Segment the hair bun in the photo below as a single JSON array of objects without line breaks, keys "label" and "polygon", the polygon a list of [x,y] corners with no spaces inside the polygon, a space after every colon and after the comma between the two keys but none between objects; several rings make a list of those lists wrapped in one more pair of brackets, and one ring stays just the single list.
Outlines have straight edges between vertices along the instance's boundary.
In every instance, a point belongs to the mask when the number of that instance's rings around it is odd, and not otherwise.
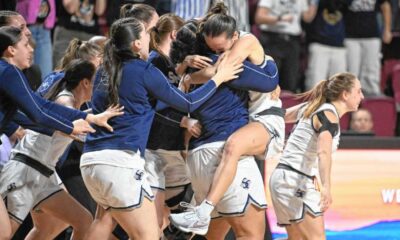
[{"label": "hair bun", "polygon": [[217,14],[221,14],[228,15],[228,9],[226,5],[225,5],[223,1],[218,1],[209,11],[210,13]]}]

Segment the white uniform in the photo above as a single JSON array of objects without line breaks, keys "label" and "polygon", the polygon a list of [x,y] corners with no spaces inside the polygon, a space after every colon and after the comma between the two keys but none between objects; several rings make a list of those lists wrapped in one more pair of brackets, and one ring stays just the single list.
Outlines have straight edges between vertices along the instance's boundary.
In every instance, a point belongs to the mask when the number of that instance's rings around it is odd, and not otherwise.
[{"label": "white uniform", "polygon": [[[259,208],[267,208],[266,199],[262,177],[253,156],[243,156],[238,162],[238,166],[236,174],[232,183],[220,201],[215,207],[214,211],[212,213],[212,218],[224,216],[239,216],[244,214],[249,204],[252,204]],[[225,142],[214,142],[212,143],[208,143],[189,151],[187,163],[190,171],[193,191],[195,192],[195,199],[197,203],[201,203],[206,197],[211,186],[216,169],[220,162]]]},{"label": "white uniform", "polygon": [[165,199],[167,200],[183,191],[186,185],[190,184],[189,173],[185,161],[181,155],[181,151],[161,150],[163,149],[152,150],[146,149],[145,156],[145,168],[150,186],[154,189],[165,191]]},{"label": "white uniform", "polygon": [[282,103],[280,99],[275,100],[271,99],[271,93],[263,93],[251,91],[249,93],[249,115],[250,121],[255,122],[260,122],[265,127],[269,134],[271,139],[266,148],[266,151],[262,160],[272,157],[282,152],[284,144],[285,136],[284,109],[283,111],[282,107]]},{"label": "white uniform", "polygon": [[[284,144],[285,134],[284,111],[282,108],[282,103],[280,99],[271,99],[271,93],[264,93],[253,91],[249,91],[249,100],[248,104],[250,121],[255,122],[260,122],[266,129],[271,137],[270,141],[266,147],[266,149],[263,160],[274,156],[282,152]],[[264,62],[260,66],[262,69],[266,65],[268,60],[272,59],[268,56],[266,56]],[[251,33],[240,31],[240,37],[244,37]]]},{"label": "white uniform", "polygon": [[[339,119],[339,116],[335,108],[332,104],[326,103],[321,106],[307,119],[302,118],[302,114],[305,108],[304,106],[300,113],[300,118],[294,130],[291,134],[288,140],[277,168],[273,172],[270,179],[270,188],[271,196],[279,225],[287,225],[293,223],[302,221],[306,211],[314,216],[318,216],[323,215],[319,206],[321,198],[320,193],[316,188],[314,182],[314,177],[318,172],[317,142],[318,138],[318,134],[314,129],[311,122],[312,117],[319,112],[324,111],[332,111]],[[338,132],[333,138],[332,150],[335,151],[338,147],[340,132]]]},{"label": "white uniform", "polygon": [[144,169],[145,161],[140,155],[140,151],[137,152],[121,150],[102,150],[84,153],[81,157],[81,162],[80,166],[84,182],[89,192],[95,201],[105,209],[113,208],[114,209],[131,209],[140,207],[144,196],[151,200],[154,198],[150,185],[147,180],[147,174]]},{"label": "white uniform", "polygon": [[[56,132],[51,136],[44,135],[27,129],[26,134],[23,138],[15,147],[12,151],[10,159],[0,173],[0,192],[6,204],[10,216],[20,223],[25,219],[31,209],[38,210],[38,205],[43,201],[50,197],[54,194],[62,190],[60,186],[60,180],[55,171],[55,165],[68,146],[72,141],[72,139]],[[72,93],[64,90],[57,96],[68,96],[73,97]]]}]

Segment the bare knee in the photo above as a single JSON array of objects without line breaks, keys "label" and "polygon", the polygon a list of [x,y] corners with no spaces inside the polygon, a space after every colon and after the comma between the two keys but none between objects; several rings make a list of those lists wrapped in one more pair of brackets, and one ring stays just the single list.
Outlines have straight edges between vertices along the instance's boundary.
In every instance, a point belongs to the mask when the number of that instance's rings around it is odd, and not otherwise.
[{"label": "bare knee", "polygon": [[70,223],[74,230],[81,229],[86,231],[89,228],[93,221],[93,217],[92,216],[88,211],[84,211],[84,213],[83,214],[79,214],[74,221]]},{"label": "bare knee", "polygon": [[237,239],[249,239],[254,240],[258,239],[260,240],[264,239],[266,225],[265,222],[265,214],[263,209],[259,209],[252,205],[251,204],[246,212],[245,216],[241,217],[237,217],[231,221],[231,224]]},{"label": "bare knee", "polygon": [[247,228],[237,229],[234,231],[236,238],[237,239],[256,240],[260,240],[264,239],[265,231],[265,226],[263,225],[253,225],[253,228]]},{"label": "bare knee", "polygon": [[286,229],[288,236],[287,240],[305,240],[302,235],[300,231],[299,230],[294,228],[295,227],[289,227],[289,228],[287,227]]},{"label": "bare knee", "polygon": [[229,137],[224,146],[224,151],[223,153],[225,156],[226,157],[221,160],[223,161],[231,161],[235,160],[234,156],[235,157],[242,155],[242,153],[240,153],[239,142],[237,138],[232,136],[230,137]]}]

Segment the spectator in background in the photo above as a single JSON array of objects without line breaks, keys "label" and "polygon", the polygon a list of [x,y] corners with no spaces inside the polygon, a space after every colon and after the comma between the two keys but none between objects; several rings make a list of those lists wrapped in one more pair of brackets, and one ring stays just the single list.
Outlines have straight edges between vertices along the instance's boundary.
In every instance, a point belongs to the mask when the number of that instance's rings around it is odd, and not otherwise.
[{"label": "spectator in background", "polygon": [[57,12],[58,21],[54,32],[53,47],[53,65],[57,66],[59,61],[62,57],[70,41],[74,38],[87,41],[92,37],[99,34],[98,16],[101,16],[105,12],[107,0],[57,0],[56,3],[58,7]]},{"label": "spectator in background", "polygon": [[[2,10],[0,13],[0,27],[5,26],[12,26],[20,29],[23,33],[29,40],[29,44],[34,50],[36,47],[36,43],[32,38],[32,34],[28,27],[26,22],[23,16],[16,12],[6,10]],[[27,78],[29,82],[31,89],[34,90],[41,84],[41,71],[38,65],[31,62],[30,67],[24,69],[23,72]]]},{"label": "spectator in background", "polygon": [[18,13],[14,11],[2,10],[0,12],[0,26],[12,26],[20,29],[25,36],[29,39],[31,36],[32,35],[30,31],[24,18]]},{"label": "spectator in background", "polygon": [[316,13],[317,7],[314,0],[309,6],[306,0],[260,0],[256,11],[255,22],[260,25],[261,32],[260,41],[264,48],[265,54],[272,56],[278,65],[280,76],[280,85],[282,89],[296,92],[299,87],[299,66],[300,44],[300,36],[302,32],[302,29],[300,24],[301,20],[308,22],[312,21]]},{"label": "spectator in background", "polygon": [[361,108],[357,111],[352,113],[351,117],[350,126],[350,132],[364,134],[373,134],[373,120],[372,115],[367,109],[363,109]]},{"label": "spectator in background", "polygon": [[210,0],[171,0],[171,12],[185,20],[188,20],[196,18],[200,18],[204,17],[208,10],[210,6]]},{"label": "spectator in background", "polygon": [[34,64],[39,65],[42,75],[45,76],[52,71],[52,55],[51,34],[51,30],[54,26],[56,17],[56,11],[55,0],[19,0],[17,3],[16,9],[25,19],[32,34],[32,37],[36,43],[36,46],[34,54]]},{"label": "spectator in background", "polygon": [[362,84],[365,95],[374,96],[381,94],[380,87],[380,56],[381,46],[380,31],[378,25],[377,15],[379,8],[382,13],[384,25],[382,37],[383,43],[389,44],[392,38],[391,29],[391,8],[388,0],[353,0],[345,17],[345,22],[346,34],[345,45],[347,49],[347,66],[348,71],[358,76]]},{"label": "spectator in background", "polygon": [[250,22],[249,13],[249,7],[248,0],[214,0],[213,3],[214,4],[217,2],[224,2],[227,7],[228,7],[229,15],[236,19],[237,26],[237,30],[241,31],[250,32],[250,25],[249,20]]},{"label": "spectator in background", "polygon": [[346,71],[346,50],[344,46],[345,31],[344,24],[344,15],[348,6],[347,4],[348,0],[321,0],[319,3],[317,13],[314,19],[311,23],[307,33],[307,37],[309,44],[309,52],[308,65],[306,73],[306,78],[305,85],[307,91],[314,87],[321,79],[326,79],[336,73]]},{"label": "spectator in background", "polygon": [[[157,8],[157,11],[160,15],[166,13],[165,10],[162,9],[166,1],[168,4],[171,0],[107,0],[107,10],[105,13],[106,20],[107,22],[107,26],[111,26],[113,22],[120,18],[120,9],[123,5],[128,4],[137,4],[135,3],[145,4],[149,5],[155,8],[159,6],[160,6],[161,10],[161,13]],[[169,13],[170,8],[169,6],[168,11]],[[167,5],[170,6],[170,4]]]},{"label": "spectator in background", "polygon": [[384,43],[383,48],[383,56],[385,60],[390,59],[400,59],[400,0],[391,0],[392,12],[392,41],[388,44]]}]

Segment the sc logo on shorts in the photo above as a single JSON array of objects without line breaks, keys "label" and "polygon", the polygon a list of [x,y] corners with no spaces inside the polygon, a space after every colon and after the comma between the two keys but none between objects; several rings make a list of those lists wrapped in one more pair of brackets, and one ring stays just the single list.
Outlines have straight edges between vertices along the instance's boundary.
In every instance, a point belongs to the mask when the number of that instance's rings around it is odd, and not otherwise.
[{"label": "sc logo on shorts", "polygon": [[144,173],[143,171],[139,170],[137,170],[135,174],[135,178],[136,180],[141,181],[143,177]]},{"label": "sc logo on shorts", "polygon": [[12,183],[7,186],[7,191],[10,192],[17,188],[16,185],[16,183]]},{"label": "sc logo on shorts", "polygon": [[241,185],[241,187],[245,189],[249,189],[250,187],[251,180],[246,178],[243,178]]}]

